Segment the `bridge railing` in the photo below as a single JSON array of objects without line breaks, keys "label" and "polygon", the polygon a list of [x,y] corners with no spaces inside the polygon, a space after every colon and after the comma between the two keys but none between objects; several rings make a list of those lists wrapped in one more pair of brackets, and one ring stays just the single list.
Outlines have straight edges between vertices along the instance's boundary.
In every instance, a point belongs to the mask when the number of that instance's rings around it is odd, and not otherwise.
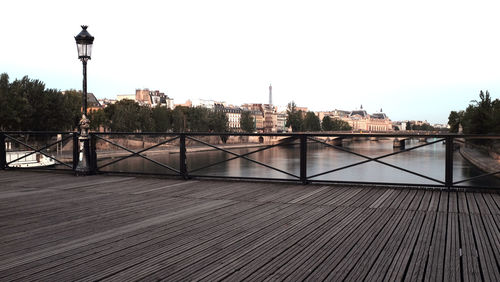
[{"label": "bridge railing", "polygon": [[[383,185],[394,185],[472,188],[500,188],[500,178],[496,178],[500,171],[495,165],[495,160],[491,159],[492,167],[481,167],[486,171],[459,180],[454,174],[454,158],[457,158],[457,144],[463,143],[472,144],[483,142],[500,141],[500,135],[415,134],[314,133],[266,134],[225,133],[98,133],[90,133],[90,165],[91,173],[125,173],[176,176],[184,179],[197,178],[217,178],[308,183],[339,183]],[[78,159],[78,132],[0,132],[0,169],[28,168],[74,170]],[[373,163],[381,168],[389,168],[397,179],[393,179],[390,175],[385,178],[367,179],[365,172],[367,163]],[[438,172],[427,169],[417,169],[419,160],[412,161],[419,151],[432,152],[430,159],[439,163],[433,167],[442,171]],[[30,155],[40,155],[52,161],[51,166],[40,166],[24,167],[18,165],[20,160]],[[368,151],[355,147],[359,139],[374,140],[384,140],[384,148],[376,147],[374,151]],[[12,147],[25,149],[27,153],[16,158],[6,158],[14,152]],[[402,163],[393,161],[404,154],[408,155]],[[428,138],[428,142],[407,141]],[[389,138],[393,142],[394,148],[386,143]],[[485,182],[476,182],[482,179],[490,179]],[[484,158],[476,161],[484,164]],[[356,173],[352,173],[352,169],[358,169]],[[440,153],[436,154],[436,147]]]}]

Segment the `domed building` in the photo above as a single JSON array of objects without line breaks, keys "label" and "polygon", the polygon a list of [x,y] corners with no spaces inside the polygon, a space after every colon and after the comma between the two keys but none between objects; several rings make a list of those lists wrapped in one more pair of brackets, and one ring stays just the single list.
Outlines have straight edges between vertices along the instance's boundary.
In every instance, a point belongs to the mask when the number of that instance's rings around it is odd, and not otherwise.
[{"label": "domed building", "polygon": [[361,106],[360,110],[355,110],[351,112],[349,116],[345,119],[353,129],[355,131],[378,132],[383,132],[392,131],[392,123],[385,113],[383,113],[382,108],[379,112],[369,115]]}]

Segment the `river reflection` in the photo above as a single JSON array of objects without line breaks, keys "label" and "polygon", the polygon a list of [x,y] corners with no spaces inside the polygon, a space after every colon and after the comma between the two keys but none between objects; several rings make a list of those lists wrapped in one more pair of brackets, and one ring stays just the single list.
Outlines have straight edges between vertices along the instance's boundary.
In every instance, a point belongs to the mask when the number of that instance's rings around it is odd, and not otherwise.
[{"label": "river reflection", "polygon": [[[219,151],[207,151],[203,152],[187,152],[187,159],[188,170],[191,174],[198,175],[292,179],[298,178],[286,174],[240,158],[199,170],[198,169],[208,165],[232,158],[230,154]],[[312,178],[312,180],[347,181],[388,182],[394,183],[439,184],[431,180],[415,175],[375,162],[370,162]],[[440,181],[444,181],[445,169],[445,146],[441,141],[414,150],[380,159],[380,161],[415,172]],[[307,175],[311,176],[366,160],[365,158],[331,148],[315,143],[309,143],[308,147],[307,162]],[[299,146],[282,146],[249,155],[249,158],[299,177],[300,171]],[[145,159],[134,157],[106,167],[102,171],[115,171],[157,173],[161,174],[173,172]],[[343,144],[345,148],[370,157],[376,157],[394,152],[391,139],[375,141],[356,141]],[[481,174],[483,173],[465,161],[457,151],[454,155],[454,164],[453,168],[454,182]],[[179,155],[175,153],[156,155],[149,157],[175,169],[179,169]],[[493,177],[488,177],[463,183],[460,185],[493,186],[500,186],[500,179]],[[231,149],[230,151],[241,154],[257,150],[256,148],[246,148],[242,149]],[[406,142],[407,148],[423,144],[414,139]],[[101,160],[99,166],[110,161]]]}]

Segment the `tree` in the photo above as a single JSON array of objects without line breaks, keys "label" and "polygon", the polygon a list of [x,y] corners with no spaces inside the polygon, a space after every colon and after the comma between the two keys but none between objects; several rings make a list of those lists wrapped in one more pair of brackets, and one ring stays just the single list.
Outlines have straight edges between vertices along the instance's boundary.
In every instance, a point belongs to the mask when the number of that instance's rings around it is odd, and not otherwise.
[{"label": "tree", "polygon": [[26,76],[21,79],[17,79],[10,84],[8,74],[2,73],[0,77],[0,129],[5,130],[21,130],[52,131],[73,130],[75,123],[74,117],[80,112],[80,108],[73,105],[73,99],[70,99],[57,90],[53,89],[45,89],[45,84],[38,80],[30,78]]},{"label": "tree", "polygon": [[450,127],[450,132],[453,133],[457,133],[459,130],[460,123],[461,123],[463,118],[464,112],[462,111],[457,112],[455,111],[451,111],[449,116],[448,119],[448,123]]},{"label": "tree", "polygon": [[9,77],[5,72],[0,75],[0,130],[22,130],[23,128],[22,124],[24,118],[27,118],[27,110],[28,104],[25,98],[21,94],[11,90],[12,87],[9,81]]},{"label": "tree", "polygon": [[333,131],[334,129],[334,125],[332,119],[328,116],[324,116],[321,123],[322,129],[324,131]]},{"label": "tree", "polygon": [[139,116],[140,106],[138,103],[132,100],[125,99],[107,107],[105,111],[106,115],[109,120],[109,127],[111,131],[118,132],[123,132],[136,131],[141,129],[141,120]]},{"label": "tree", "polygon": [[493,104],[489,93],[487,90],[486,92],[480,91],[479,95],[480,99],[479,101],[476,100],[470,101],[476,104],[470,104],[467,108],[464,114],[463,119],[463,123],[464,133],[471,134],[482,134],[495,133],[494,129],[498,123],[498,120],[494,120],[494,116],[495,116]]},{"label": "tree", "polygon": [[245,132],[249,133],[253,133],[255,130],[255,125],[254,120],[250,111],[243,111],[241,114],[241,118],[240,123],[241,129]]},{"label": "tree", "polygon": [[288,104],[287,108],[287,112],[286,127],[292,127],[292,131],[295,132],[301,131],[302,129],[303,120],[302,115],[302,111],[298,111],[296,108],[296,104],[292,101]]},{"label": "tree", "polygon": [[99,131],[101,127],[104,127],[105,128],[107,124],[105,112],[103,109],[99,109],[99,110],[89,112],[88,115],[89,120],[91,121],[90,126],[91,130]]},{"label": "tree", "polygon": [[152,116],[152,111],[150,107],[146,106],[140,106],[138,111],[137,113],[138,129],[143,132],[149,132],[153,131],[155,127],[154,122]]},{"label": "tree", "polygon": [[[68,124],[66,129],[71,130],[78,128],[79,120],[81,119],[82,101],[82,92],[72,89],[64,91],[64,108],[65,114]],[[93,122],[93,119],[91,119],[91,127]]]},{"label": "tree", "polygon": [[[212,132],[220,133],[224,133],[229,132],[229,128],[227,115],[224,112],[215,110],[217,111],[211,111],[209,115],[209,130]],[[223,143],[226,143],[228,136],[224,135],[220,135],[220,139],[221,139]]]},{"label": "tree", "polygon": [[154,124],[154,131],[157,132],[166,132],[172,129],[172,112],[169,108],[160,106],[158,105],[152,109],[152,117]]},{"label": "tree", "polygon": [[174,132],[185,132],[186,130],[187,124],[187,120],[186,113],[189,109],[187,107],[179,106],[173,110],[172,115],[172,128]]},{"label": "tree", "polygon": [[352,128],[349,124],[348,122],[336,118],[332,120],[333,126],[333,130],[336,131],[347,131],[352,130]]},{"label": "tree", "polygon": [[321,127],[319,118],[314,112],[308,111],[310,112],[307,112],[305,117],[303,121],[303,131],[321,131]]},{"label": "tree", "polygon": [[209,121],[210,119],[210,110],[206,108],[200,107],[196,107],[194,108],[187,108],[187,126],[189,130],[189,131],[196,132],[208,132],[210,129]]},{"label": "tree", "polygon": [[211,111],[209,115],[209,122],[208,127],[209,125],[209,130],[212,132],[220,133],[229,132],[228,119],[225,113],[221,111]]}]

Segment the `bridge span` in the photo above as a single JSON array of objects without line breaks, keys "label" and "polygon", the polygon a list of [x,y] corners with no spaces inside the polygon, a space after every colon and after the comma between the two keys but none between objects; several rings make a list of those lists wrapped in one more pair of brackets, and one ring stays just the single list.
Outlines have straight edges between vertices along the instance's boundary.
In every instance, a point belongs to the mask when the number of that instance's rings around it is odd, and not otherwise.
[{"label": "bridge span", "polygon": [[314,281],[365,280],[383,281],[408,280],[442,281],[447,280],[500,281],[500,197],[499,193],[432,189],[417,189],[376,186],[310,185],[240,181],[188,180],[101,175],[78,177],[62,172],[54,173],[13,170],[0,171],[0,280],[46,281],[101,280],[113,281],[136,280],[164,280],[169,281],[202,280],[208,281],[221,280],[239,281],[244,280]]}]

